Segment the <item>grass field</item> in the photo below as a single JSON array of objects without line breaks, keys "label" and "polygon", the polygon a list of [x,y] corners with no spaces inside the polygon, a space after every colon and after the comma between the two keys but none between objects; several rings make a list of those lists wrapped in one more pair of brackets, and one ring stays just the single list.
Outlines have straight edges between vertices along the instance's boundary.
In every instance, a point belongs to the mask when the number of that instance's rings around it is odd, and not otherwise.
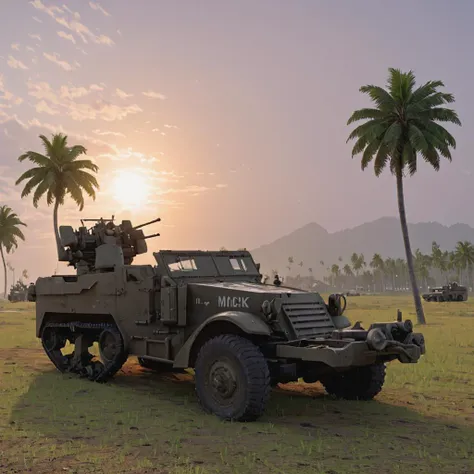
[{"label": "grass field", "polygon": [[[34,306],[28,303],[0,304],[0,473],[167,473],[180,474],[231,473],[434,473],[464,474],[474,472],[474,300],[458,303],[424,303],[428,325],[421,328],[427,342],[427,353],[417,365],[390,363],[384,391],[372,402],[349,402],[333,400],[327,396],[319,384],[291,384],[275,389],[265,415],[258,422],[245,424],[224,422],[202,412],[195,399],[193,382],[190,376],[161,376],[142,369],[132,357],[109,384],[96,384],[57,373],[42,351],[34,333]],[[346,313],[352,321],[395,320],[397,307],[402,310],[404,318],[416,320],[410,296],[349,297]]]}]

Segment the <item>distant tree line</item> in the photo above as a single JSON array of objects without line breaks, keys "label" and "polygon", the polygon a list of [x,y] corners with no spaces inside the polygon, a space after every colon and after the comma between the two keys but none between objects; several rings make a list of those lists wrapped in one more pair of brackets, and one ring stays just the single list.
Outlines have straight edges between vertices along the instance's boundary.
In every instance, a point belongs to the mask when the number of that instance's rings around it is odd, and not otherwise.
[{"label": "distant tree line", "polygon": [[[323,278],[323,282],[332,288],[340,290],[360,287],[369,291],[410,291],[410,282],[406,260],[401,258],[384,258],[378,253],[374,253],[370,259],[366,259],[363,254],[353,253],[345,264],[343,257],[339,257],[337,263],[326,263],[320,260],[320,265],[325,269],[326,274]],[[430,287],[441,285],[454,280],[473,289],[474,261],[474,245],[468,241],[459,241],[453,251],[442,250],[437,242],[433,240],[430,254],[424,254],[418,248],[413,255],[413,259],[416,276],[421,288],[426,290]],[[302,260],[295,266],[300,269],[294,277],[294,258],[290,256],[286,267],[288,271],[285,281],[289,286],[310,287],[317,282],[313,275],[313,267],[304,268],[304,264]],[[272,275],[279,274],[278,270],[274,269]]]}]

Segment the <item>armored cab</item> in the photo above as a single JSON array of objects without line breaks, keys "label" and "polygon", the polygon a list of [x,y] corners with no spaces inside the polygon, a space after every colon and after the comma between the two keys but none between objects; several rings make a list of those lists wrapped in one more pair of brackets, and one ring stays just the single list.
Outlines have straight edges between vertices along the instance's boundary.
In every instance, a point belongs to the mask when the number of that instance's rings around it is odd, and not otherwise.
[{"label": "armored cab", "polygon": [[[100,219],[88,230],[84,225],[76,231],[66,225],[60,228],[63,247],[58,258],[68,261],[77,270],[75,275],[57,275],[41,278],[29,290],[30,299],[36,301],[36,334],[53,364],[62,372],[71,372],[101,383],[113,376],[130,356],[136,356],[142,366],[160,371],[179,371],[194,368],[196,395],[203,409],[224,419],[248,421],[257,419],[263,412],[272,387],[278,383],[303,379],[308,382],[321,381],[328,393],[347,399],[371,399],[380,392],[384,383],[386,363],[396,359],[404,363],[416,363],[425,351],[423,335],[414,332],[410,320],[403,321],[400,314],[396,321],[371,324],[366,330],[357,323],[353,327],[344,314],[346,302],[343,295],[331,295],[326,303],[318,293],[263,283],[259,268],[248,251],[162,250],[153,254],[155,264],[133,265],[133,257],[147,251],[146,238],[140,226],[134,228],[128,220],[118,224]],[[89,350],[95,342],[100,356],[94,357]],[[64,351],[69,340],[70,351]]]},{"label": "armored cab", "polygon": [[468,291],[467,287],[459,285],[457,282],[452,282],[446,285],[439,287],[435,287],[431,288],[431,291],[422,295],[423,299],[428,302],[438,302],[461,301],[467,301],[468,297]]}]

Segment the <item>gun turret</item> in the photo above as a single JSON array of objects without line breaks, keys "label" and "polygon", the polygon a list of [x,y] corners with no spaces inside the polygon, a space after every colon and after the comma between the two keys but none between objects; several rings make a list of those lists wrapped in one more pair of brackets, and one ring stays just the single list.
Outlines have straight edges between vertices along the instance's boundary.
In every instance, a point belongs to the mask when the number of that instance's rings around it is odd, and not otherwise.
[{"label": "gun turret", "polygon": [[[136,255],[143,254],[148,251],[146,240],[160,235],[159,233],[145,235],[142,228],[156,222],[162,221],[158,218],[134,227],[130,220],[124,220],[119,224],[115,224],[113,215],[111,220],[97,219],[82,219],[78,230],[74,230],[72,226],[60,226],[59,230],[62,248],[58,249],[58,260],[67,262],[81,273],[97,271],[109,271],[117,266],[130,265]],[[84,224],[86,222],[96,222],[89,230]]]}]

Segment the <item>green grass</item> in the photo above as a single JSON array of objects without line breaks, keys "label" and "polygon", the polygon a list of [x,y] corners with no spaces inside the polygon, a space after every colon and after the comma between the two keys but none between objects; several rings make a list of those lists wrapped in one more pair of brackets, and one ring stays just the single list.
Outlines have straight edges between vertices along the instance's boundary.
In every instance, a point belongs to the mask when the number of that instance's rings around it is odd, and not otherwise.
[{"label": "green grass", "polygon": [[[96,384],[58,373],[44,354],[34,334],[34,306],[28,303],[0,304],[0,472],[71,473],[159,473],[182,474],[235,473],[437,473],[461,474],[474,472],[474,303],[473,299],[460,303],[425,303],[427,326],[415,328],[426,335],[427,353],[418,364],[389,363],[386,385],[373,402],[348,402],[333,400],[326,395],[319,384],[289,384],[274,390],[265,415],[255,423],[228,423],[203,413],[197,404],[192,379],[186,376],[160,376],[139,367],[133,357],[110,383]],[[404,317],[416,321],[411,298],[407,296],[348,297],[347,315],[353,321],[395,320],[397,308],[402,309]]]}]

